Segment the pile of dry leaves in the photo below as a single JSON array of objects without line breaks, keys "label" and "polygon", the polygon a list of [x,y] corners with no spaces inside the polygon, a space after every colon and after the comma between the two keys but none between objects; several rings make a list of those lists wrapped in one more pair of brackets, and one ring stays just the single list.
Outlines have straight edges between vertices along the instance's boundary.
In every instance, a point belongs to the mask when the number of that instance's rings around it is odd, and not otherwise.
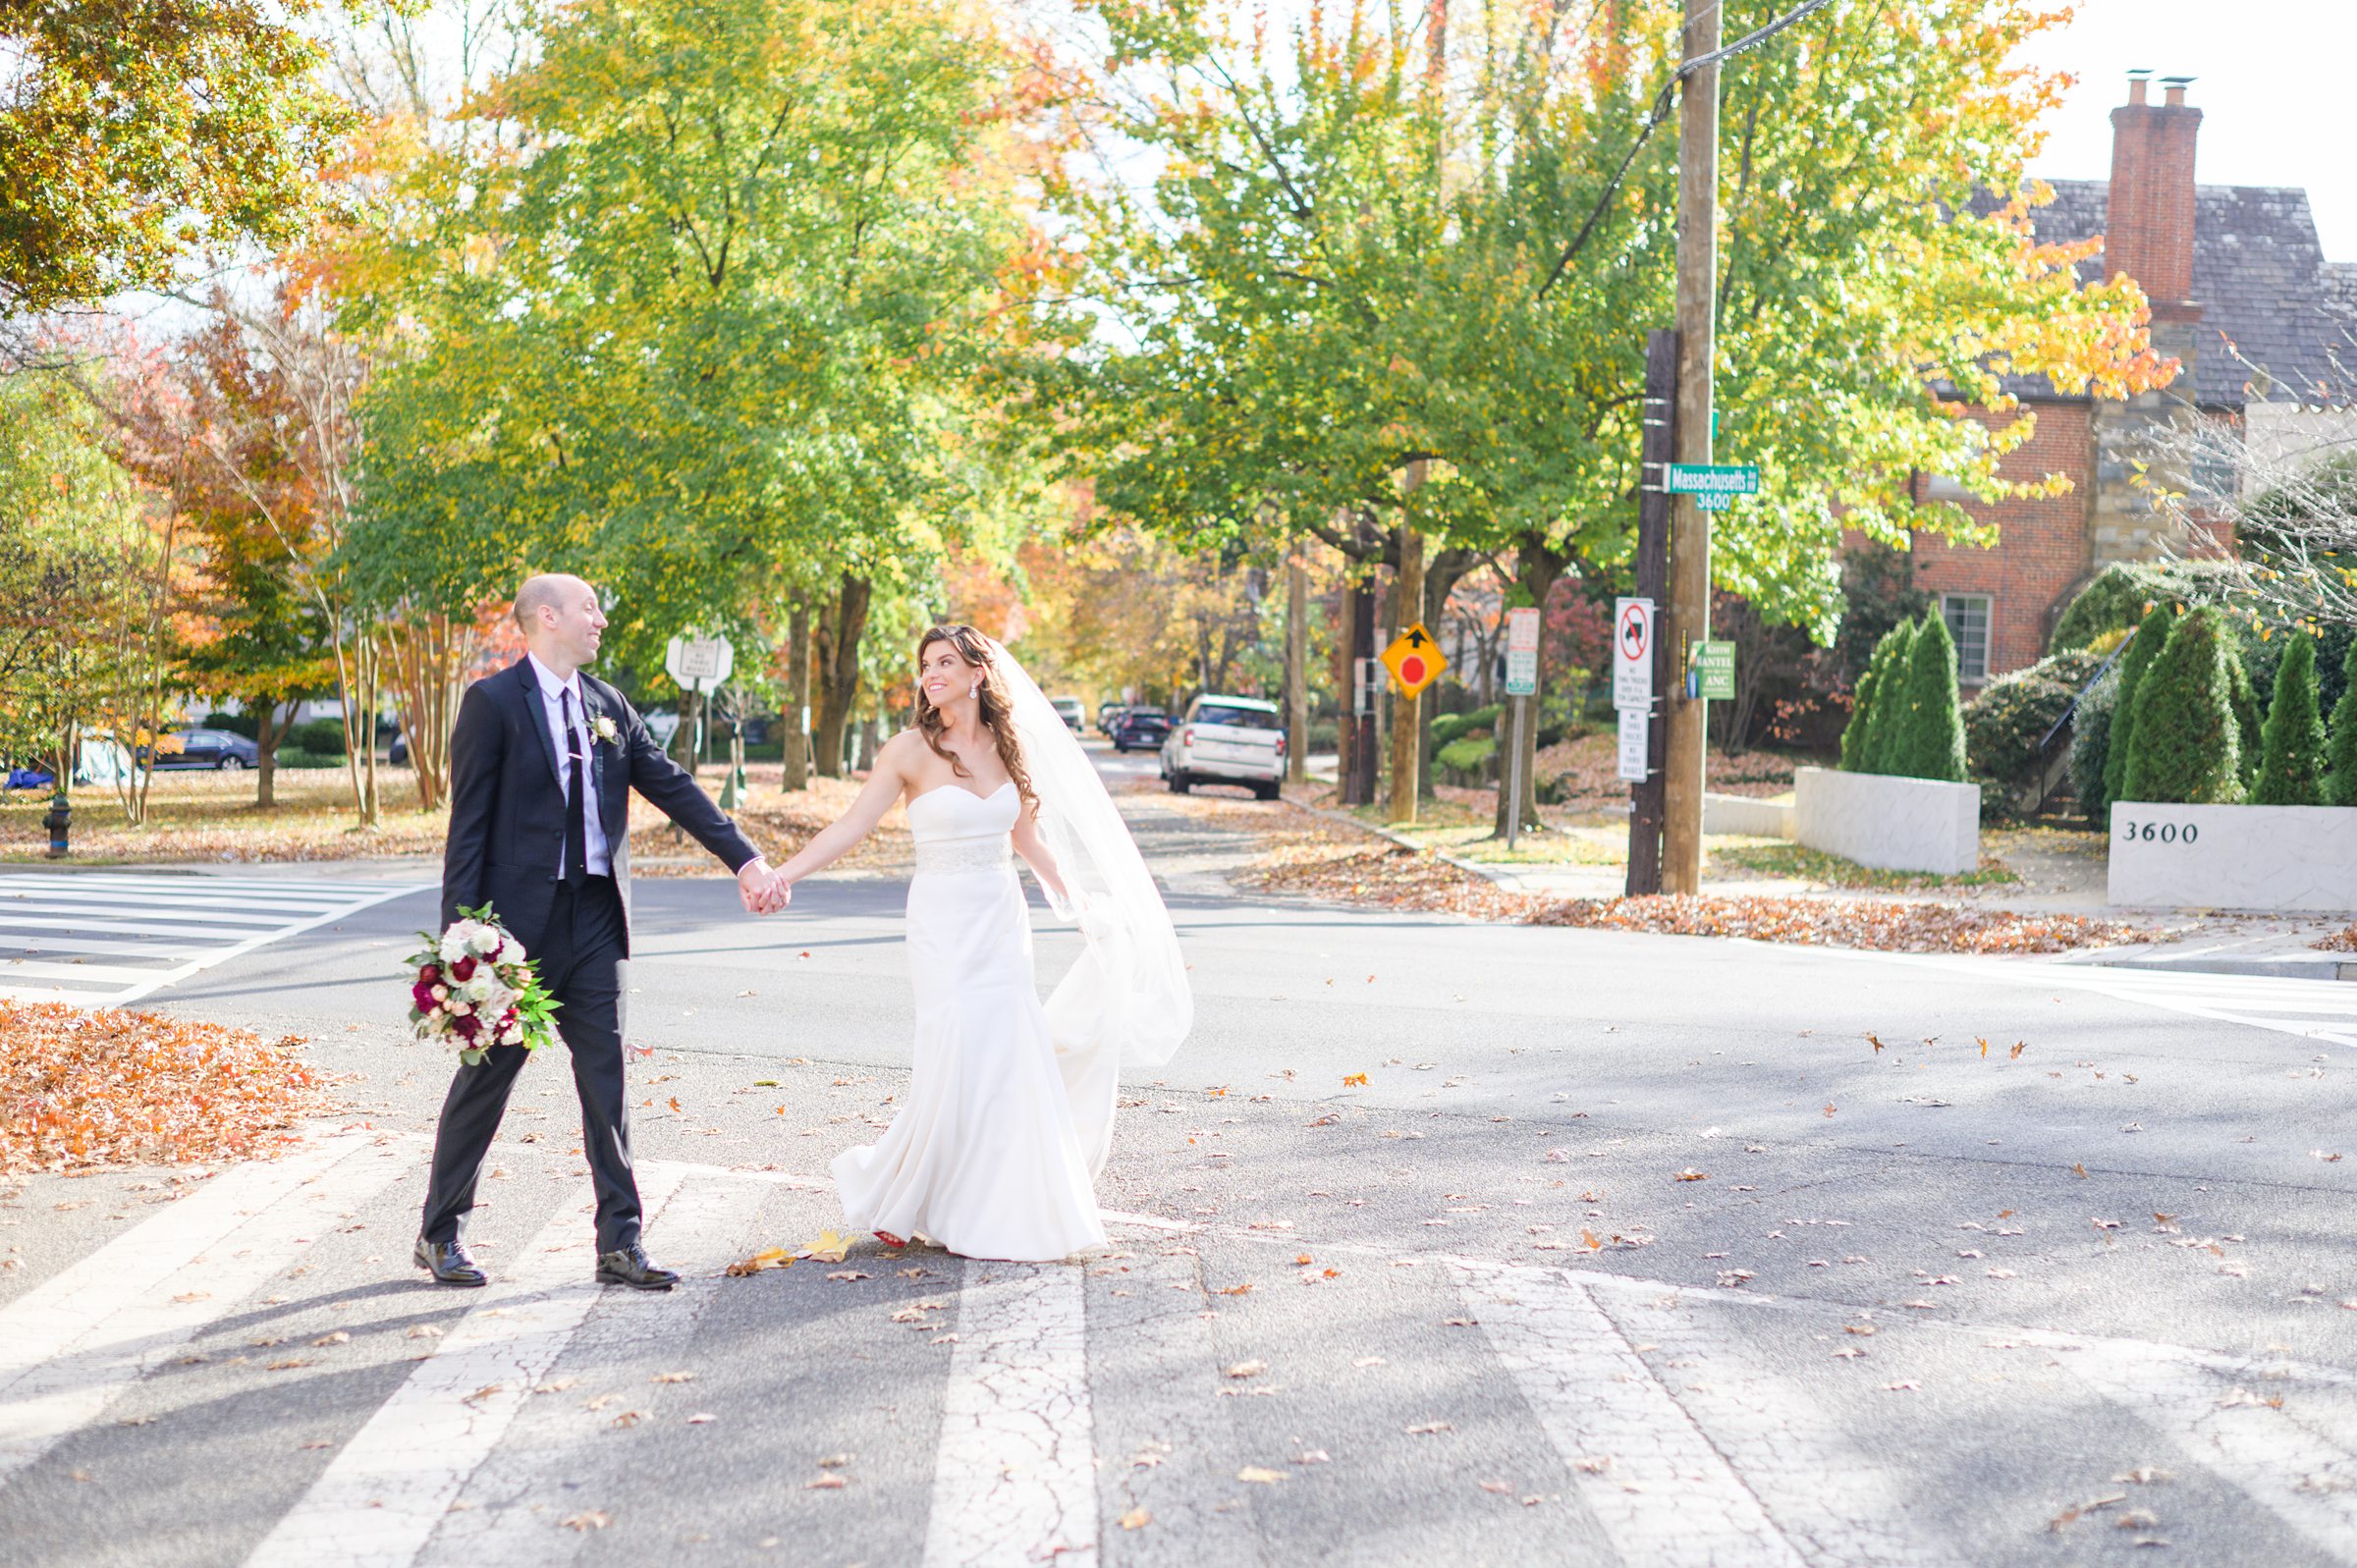
[{"label": "pile of dry leaves", "polygon": [[1776,943],[1921,952],[2050,953],[2080,947],[2150,941],[2149,935],[2131,926],[2070,914],[2027,913],[1929,902],[1852,898],[1661,896],[1551,901],[1523,917],[1531,924],[1603,928],[1662,934],[1745,938]]},{"label": "pile of dry leaves", "polygon": [[2309,945],[2316,949],[2334,951],[2357,952],[2357,923],[2327,936]]},{"label": "pile of dry leaves", "polygon": [[1440,858],[1344,824],[1296,811],[1288,822],[1266,824],[1261,855],[1233,879],[1239,889],[1406,911],[1453,913],[1480,920],[1615,929],[1652,933],[1743,938],[1780,943],[1923,952],[2040,953],[2151,940],[2135,927],[2069,914],[2027,913],[1934,902],[1854,897],[1672,896],[1573,900],[1513,892]]},{"label": "pile of dry leaves", "polygon": [[0,1002],[0,1171],[56,1170],[121,1163],[211,1163],[271,1154],[294,1140],[300,1120],[331,1109],[325,1081],[297,1057],[298,1036],[268,1044],[249,1031],[118,1010],[89,1011],[64,1004]]}]

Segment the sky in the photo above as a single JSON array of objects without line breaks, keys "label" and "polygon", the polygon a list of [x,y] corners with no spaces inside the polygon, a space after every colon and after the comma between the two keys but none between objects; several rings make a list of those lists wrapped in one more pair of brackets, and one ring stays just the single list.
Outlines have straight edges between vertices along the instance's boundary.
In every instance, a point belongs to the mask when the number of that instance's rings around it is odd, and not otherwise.
[{"label": "sky", "polygon": [[2150,67],[2158,76],[2192,75],[2187,102],[2203,109],[2195,174],[2199,184],[2306,187],[2327,259],[2357,262],[2357,165],[2347,129],[2347,103],[2357,63],[2357,8],[2337,0],[2077,0],[2073,22],[2029,43],[2026,60],[2070,72],[2079,80],[2048,123],[2049,138],[2032,171],[2043,178],[2108,178],[2110,154],[2110,110],[2126,101],[2126,71]]}]

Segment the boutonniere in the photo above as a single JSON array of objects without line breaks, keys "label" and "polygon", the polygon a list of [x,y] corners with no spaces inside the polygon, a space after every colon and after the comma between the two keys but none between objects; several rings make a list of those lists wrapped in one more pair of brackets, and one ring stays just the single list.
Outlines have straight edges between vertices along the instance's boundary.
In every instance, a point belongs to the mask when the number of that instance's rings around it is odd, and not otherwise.
[{"label": "boutonniere", "polygon": [[618,738],[618,730],[611,716],[600,713],[591,718],[590,728],[597,740],[613,744]]}]

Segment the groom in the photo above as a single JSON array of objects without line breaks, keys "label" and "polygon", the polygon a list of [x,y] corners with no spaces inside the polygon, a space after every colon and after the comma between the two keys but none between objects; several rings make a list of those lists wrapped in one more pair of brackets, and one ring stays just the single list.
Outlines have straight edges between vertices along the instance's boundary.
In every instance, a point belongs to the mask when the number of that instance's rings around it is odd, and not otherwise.
[{"label": "groom", "polygon": [[[576,576],[542,573],[521,584],[513,608],[528,656],[466,691],[450,741],[451,809],[442,892],[442,924],[484,902],[537,962],[541,983],[557,1001],[556,1025],[571,1056],[596,1196],[597,1280],[650,1290],[670,1289],[678,1274],[653,1265],[640,1245],[641,1210],[631,1162],[624,1066],[621,966],[629,951],[628,800],[632,786],[735,870],[747,912],[766,913],[777,906],[762,857],[686,772],[671,761],[619,691],[581,672],[596,655],[605,622],[594,587]],[[529,1054],[520,1047],[493,1047],[477,1063],[459,1067],[441,1112],[415,1263],[443,1284],[479,1287],[487,1280],[462,1240],[475,1189],[515,1079]]]}]

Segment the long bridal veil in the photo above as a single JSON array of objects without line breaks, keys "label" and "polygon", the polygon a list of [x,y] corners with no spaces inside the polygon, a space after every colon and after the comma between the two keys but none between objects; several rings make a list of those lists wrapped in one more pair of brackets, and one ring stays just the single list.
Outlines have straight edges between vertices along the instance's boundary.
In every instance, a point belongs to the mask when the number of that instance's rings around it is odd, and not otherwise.
[{"label": "long bridal veil", "polygon": [[1011,702],[1012,716],[1039,804],[1040,832],[1067,886],[1067,897],[1048,891],[1050,904],[1060,916],[1077,921],[1084,940],[1083,953],[1044,1004],[1058,1052],[1078,1059],[1067,1062],[1068,1082],[1081,1075],[1101,1079],[1109,1118],[1112,1071],[1121,1060],[1154,1066],[1168,1061],[1192,1028],[1192,1000],[1173,922],[1139,851],[1084,749],[1036,684],[1002,644],[988,641],[994,672]]}]

